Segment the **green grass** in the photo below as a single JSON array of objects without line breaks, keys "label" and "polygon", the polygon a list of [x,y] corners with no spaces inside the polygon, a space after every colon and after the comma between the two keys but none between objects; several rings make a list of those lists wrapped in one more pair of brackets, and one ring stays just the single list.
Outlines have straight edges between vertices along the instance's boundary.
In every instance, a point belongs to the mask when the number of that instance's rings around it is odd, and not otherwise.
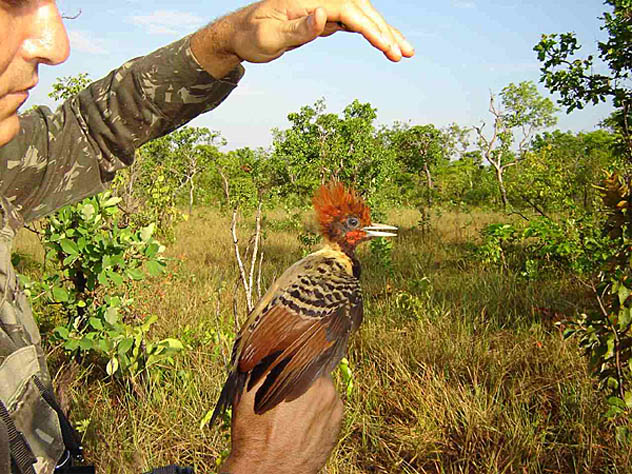
[{"label": "green grass", "polygon": [[[603,418],[604,403],[573,340],[564,341],[552,320],[571,316],[592,304],[589,295],[569,277],[556,275],[544,281],[528,282],[509,272],[483,266],[470,253],[482,226],[503,217],[488,213],[445,213],[434,217],[429,233],[416,229],[417,212],[404,209],[390,212],[389,222],[402,228],[393,249],[393,272],[389,275],[365,248],[358,254],[362,262],[366,319],[351,344],[349,357],[354,374],[354,390],[345,403],[346,415],[339,443],[328,464],[328,473],[503,473],[631,472],[632,449],[616,442],[612,425]],[[236,275],[229,230],[230,218],[204,208],[178,227],[176,240],[167,250],[174,260],[167,275],[137,288],[136,305],[139,315],[157,314],[154,337],[179,337],[188,347],[177,359],[175,368],[158,371],[152,378],[126,387],[106,380],[97,373],[70,367],[56,349],[51,349],[51,360],[76,422],[86,419],[85,441],[90,459],[97,464],[99,472],[133,473],[174,462],[194,465],[198,472],[213,472],[215,461],[228,447],[228,428],[199,429],[199,422],[214,403],[224,380],[224,361],[229,351],[233,326],[233,291]],[[264,287],[303,254],[294,232],[280,224],[284,217],[281,211],[268,214],[269,224],[264,245]],[[31,236],[19,240],[16,250],[22,255],[37,254]],[[245,303],[240,292],[238,307],[243,320]]]}]

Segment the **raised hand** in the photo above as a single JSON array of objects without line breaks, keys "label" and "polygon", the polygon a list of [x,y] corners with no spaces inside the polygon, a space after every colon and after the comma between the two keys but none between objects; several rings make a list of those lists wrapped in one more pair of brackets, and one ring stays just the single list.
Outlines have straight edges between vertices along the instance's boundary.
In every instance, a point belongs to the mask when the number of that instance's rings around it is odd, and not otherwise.
[{"label": "raised hand", "polygon": [[201,65],[215,77],[221,77],[242,61],[259,63],[272,61],[286,52],[309,42],[320,36],[328,36],[340,30],[362,34],[368,42],[381,51],[391,60],[396,62],[405,57],[412,57],[415,53],[413,47],[396,28],[388,24],[374,8],[368,0],[265,0],[246,7],[224,17],[196,33],[192,41],[193,52]]}]

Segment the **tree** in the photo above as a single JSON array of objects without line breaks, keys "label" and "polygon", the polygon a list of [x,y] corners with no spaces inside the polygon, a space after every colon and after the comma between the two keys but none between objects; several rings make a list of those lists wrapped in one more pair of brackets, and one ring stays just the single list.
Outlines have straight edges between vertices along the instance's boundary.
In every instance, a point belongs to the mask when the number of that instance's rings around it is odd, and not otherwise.
[{"label": "tree", "polygon": [[67,99],[77,94],[84,89],[91,82],[88,73],[80,73],[74,76],[58,77],[52,85],[52,91],[47,95],[57,101]]},{"label": "tree", "polygon": [[182,191],[186,189],[186,200],[190,216],[202,173],[209,168],[220,153],[217,148],[227,143],[220,133],[206,128],[183,127],[167,135],[153,140],[145,144],[137,153],[135,162],[125,175],[127,179],[118,189],[125,201],[129,201],[130,187],[135,201],[141,202],[133,207],[126,204],[126,208],[136,209],[141,212],[133,217],[143,223],[157,222],[161,231],[168,233],[181,214],[176,205],[182,197]]},{"label": "tree", "polygon": [[274,131],[273,159],[277,166],[277,179],[284,194],[295,193],[303,197],[310,196],[316,186],[333,178],[343,181],[353,183],[358,190],[370,195],[384,190],[394,170],[394,161],[391,151],[374,125],[378,112],[369,104],[355,100],[343,110],[342,115],[325,112],[325,102],[321,99],[312,106],[302,106],[299,112],[289,114],[290,129]]},{"label": "tree", "polygon": [[406,171],[419,178],[424,177],[427,190],[427,199],[428,205],[432,205],[433,199],[434,184],[431,169],[441,161],[447,160],[447,156],[445,144],[445,135],[432,124],[409,126],[405,124],[396,124],[393,133],[392,142],[396,150],[397,158],[403,165]]},{"label": "tree", "polygon": [[593,185],[613,160],[612,154],[609,150],[613,139],[611,134],[604,130],[575,134],[557,130],[551,133],[547,132],[536,136],[529,151],[529,159],[525,161],[518,171],[512,174],[508,191],[513,203],[529,205],[538,213],[544,215],[550,210],[564,211],[572,211],[576,208],[584,212],[592,210],[597,194]]},{"label": "tree", "polygon": [[554,115],[557,110],[551,100],[540,95],[532,81],[527,81],[517,84],[511,83],[501,90],[501,107],[497,107],[495,94],[490,93],[490,100],[489,111],[493,117],[493,126],[490,137],[482,133],[486,123],[482,122],[481,126],[474,128],[478,137],[478,147],[484,159],[494,168],[503,208],[507,208],[508,202],[506,187],[504,181],[504,173],[507,168],[517,165],[527,157],[526,151],[530,141],[537,130],[553,126],[557,120]]},{"label": "tree", "polygon": [[[618,148],[629,168],[623,172],[609,172],[599,185],[602,200],[601,216],[607,217],[601,223],[600,233],[606,236],[602,248],[593,253],[601,271],[592,286],[600,311],[586,311],[573,323],[566,334],[578,336],[580,345],[589,357],[594,373],[600,378],[600,386],[610,393],[608,416],[616,416],[632,408],[632,335],[632,269],[630,265],[632,233],[632,178],[629,167],[632,162],[632,141],[630,131],[632,96],[630,81],[632,65],[632,0],[606,0],[604,4],[612,7],[612,11],[603,13],[603,28],[608,34],[607,40],[598,42],[598,57],[609,70],[603,74],[591,54],[583,59],[572,59],[580,48],[574,33],[543,35],[541,40],[534,48],[542,65],[541,80],[549,90],[560,94],[559,103],[566,106],[568,111],[611,100],[616,112],[608,119],[609,125],[618,131]],[[617,437],[622,434],[618,427]]]},{"label": "tree", "polygon": [[194,202],[197,179],[200,173],[209,167],[219,154],[218,147],[225,145],[226,141],[219,132],[210,130],[206,128],[184,127],[169,135],[171,146],[171,154],[170,167],[173,173],[179,175],[180,183],[179,188],[188,187],[188,212],[190,216]]},{"label": "tree", "polygon": [[574,33],[552,34],[543,34],[541,41],[533,48],[537,53],[538,60],[542,62],[540,81],[552,92],[560,93],[559,103],[567,107],[567,112],[577,109],[582,109],[586,104],[611,101],[616,110],[612,117],[612,123],[616,125],[620,133],[620,142],[626,151],[627,158],[632,161],[632,91],[630,87],[632,66],[632,0],[607,0],[603,3],[612,7],[612,12],[604,12],[602,19],[604,23],[601,29],[607,32],[608,36],[607,40],[598,42],[598,57],[609,69],[609,73],[600,73],[593,55],[589,55],[583,59],[572,59],[581,48]]}]

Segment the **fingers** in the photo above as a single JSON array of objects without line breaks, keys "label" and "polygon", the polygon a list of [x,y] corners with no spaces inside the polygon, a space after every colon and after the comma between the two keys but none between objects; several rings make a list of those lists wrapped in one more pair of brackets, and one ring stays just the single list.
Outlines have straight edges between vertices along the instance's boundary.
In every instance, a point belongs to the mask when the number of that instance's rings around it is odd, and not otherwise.
[{"label": "fingers", "polygon": [[[389,25],[367,0],[356,0],[341,9],[337,16],[334,8],[330,13],[329,22],[341,21],[345,27],[344,29],[362,34],[373,46],[380,50],[391,60],[397,62],[403,57],[411,57],[415,54],[412,46],[397,29]],[[331,34],[337,30],[330,27],[325,29],[325,34]]]},{"label": "fingers", "polygon": [[407,41],[402,33],[396,28],[391,26],[391,31],[393,35],[399,44],[400,49],[403,56],[409,58],[413,56],[415,52],[414,47]]},{"label": "fingers", "polygon": [[285,25],[286,42],[288,49],[297,47],[307,43],[322,35],[326,25],[327,21],[326,13],[323,8],[316,8],[310,15],[297,19],[288,21]]},{"label": "fingers", "polygon": [[386,22],[382,16],[374,9],[370,3],[366,2],[360,9],[361,13],[365,15],[372,20],[382,37],[386,39],[389,45],[389,50],[384,52],[388,58],[394,61],[398,61],[402,58],[402,53],[399,46],[399,42],[395,40],[391,27]]},{"label": "fingers", "polygon": [[382,34],[377,24],[356,5],[352,5],[341,12],[339,20],[346,26],[347,31],[352,31],[362,34],[372,45],[386,54],[391,48],[392,41],[386,36]]}]

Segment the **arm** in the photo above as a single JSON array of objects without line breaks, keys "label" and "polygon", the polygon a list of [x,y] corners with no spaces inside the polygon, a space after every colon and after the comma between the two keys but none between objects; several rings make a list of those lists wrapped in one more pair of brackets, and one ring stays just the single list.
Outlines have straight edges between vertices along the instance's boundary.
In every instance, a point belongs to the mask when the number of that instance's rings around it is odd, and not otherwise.
[{"label": "arm", "polygon": [[11,200],[26,222],[51,212],[60,207],[101,191],[113,177],[115,171],[133,161],[135,149],[147,141],[170,132],[198,115],[215,107],[224,100],[236,85],[243,73],[242,67],[233,68],[220,80],[213,78],[197,63],[191,51],[189,36],[141,58],[130,61],[67,101],[53,114],[46,108],[36,108],[20,118],[21,131],[11,142],[0,148],[0,193]]}]

